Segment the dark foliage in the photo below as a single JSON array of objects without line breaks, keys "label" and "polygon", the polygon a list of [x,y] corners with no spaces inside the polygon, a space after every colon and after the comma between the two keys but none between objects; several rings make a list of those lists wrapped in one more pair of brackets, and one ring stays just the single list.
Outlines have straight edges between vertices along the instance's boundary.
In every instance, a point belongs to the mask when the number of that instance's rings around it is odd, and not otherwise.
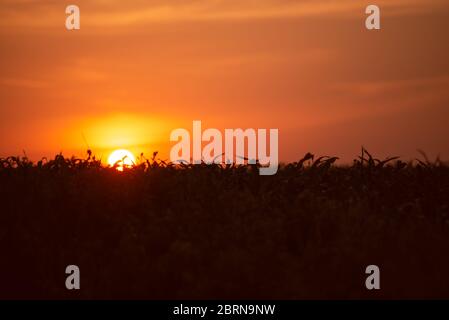
[{"label": "dark foliage", "polygon": [[[140,164],[121,172],[102,166],[90,153],[87,159],[68,159],[59,154],[52,160],[33,163],[24,157],[0,159],[0,245],[1,253],[0,276],[0,297],[5,298],[208,298],[282,298],[287,299],[310,298],[449,298],[449,167],[443,163],[424,161],[405,163],[395,158],[379,161],[364,150],[352,166],[341,167],[332,165],[337,158],[327,157],[315,158],[309,153],[300,161],[282,166],[275,176],[259,176],[257,166],[176,166],[142,156]],[[365,267],[371,264],[379,265],[381,272],[381,291],[368,291],[365,287]],[[65,267],[70,264],[79,265],[81,272],[81,290],[68,291],[65,287]]]}]

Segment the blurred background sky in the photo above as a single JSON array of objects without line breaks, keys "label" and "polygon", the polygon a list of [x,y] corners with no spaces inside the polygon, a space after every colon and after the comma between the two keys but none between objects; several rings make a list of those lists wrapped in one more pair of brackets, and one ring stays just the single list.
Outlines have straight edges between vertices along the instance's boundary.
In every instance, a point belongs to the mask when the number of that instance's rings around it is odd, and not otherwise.
[{"label": "blurred background sky", "polygon": [[[87,145],[105,159],[112,149],[126,148],[136,153],[150,154],[157,149],[166,159],[170,147],[169,136],[171,130],[180,127],[191,130],[192,120],[201,120],[204,128],[279,128],[281,161],[296,161],[308,151],[322,155],[337,155],[346,163],[359,154],[361,145],[379,157],[400,155],[406,159],[418,157],[417,149],[423,149],[433,158],[440,153],[444,160],[449,160],[449,2],[437,0],[378,0],[369,2],[356,0],[148,0],[120,1],[116,0],[56,1],[0,0],[0,157],[25,153],[34,159],[58,153],[84,155]],[[365,30],[365,7],[375,3],[381,8],[381,31]],[[81,12],[81,30],[68,32],[65,27],[65,6],[77,4]]]}]

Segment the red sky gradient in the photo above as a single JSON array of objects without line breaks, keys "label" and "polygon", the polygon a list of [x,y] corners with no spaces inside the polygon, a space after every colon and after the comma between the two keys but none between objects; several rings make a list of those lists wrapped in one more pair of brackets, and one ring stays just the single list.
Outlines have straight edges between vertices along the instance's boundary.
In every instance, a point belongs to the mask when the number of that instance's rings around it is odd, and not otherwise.
[{"label": "red sky gradient", "polygon": [[[337,155],[347,162],[358,154],[362,145],[379,157],[398,155],[410,159],[418,156],[417,149],[425,150],[432,158],[441,153],[442,159],[449,160],[449,2],[432,0],[422,1],[385,0],[368,2],[356,0],[321,1],[265,0],[183,0],[121,1],[115,0],[55,1],[1,0],[0,8],[0,157],[22,154],[23,150],[33,159],[58,153],[83,155],[87,144],[104,159],[112,149],[126,148],[134,152],[150,154],[157,149],[166,159],[170,147],[169,132],[180,126],[191,130],[192,120],[202,120],[203,127],[228,128],[279,128],[280,161],[296,161],[308,151],[322,155]],[[365,30],[365,6],[376,3],[381,9],[381,31]],[[81,11],[81,31],[65,30],[65,6],[77,4]]]}]

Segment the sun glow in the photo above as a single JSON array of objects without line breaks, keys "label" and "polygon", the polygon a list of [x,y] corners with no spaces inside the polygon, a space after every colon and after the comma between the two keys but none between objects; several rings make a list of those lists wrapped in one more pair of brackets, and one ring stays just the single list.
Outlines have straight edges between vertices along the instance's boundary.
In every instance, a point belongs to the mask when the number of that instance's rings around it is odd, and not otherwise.
[{"label": "sun glow", "polygon": [[117,170],[122,171],[126,167],[130,167],[135,164],[135,158],[133,154],[129,151],[124,149],[120,149],[112,152],[108,158],[108,164],[112,166],[116,165],[117,163]]}]

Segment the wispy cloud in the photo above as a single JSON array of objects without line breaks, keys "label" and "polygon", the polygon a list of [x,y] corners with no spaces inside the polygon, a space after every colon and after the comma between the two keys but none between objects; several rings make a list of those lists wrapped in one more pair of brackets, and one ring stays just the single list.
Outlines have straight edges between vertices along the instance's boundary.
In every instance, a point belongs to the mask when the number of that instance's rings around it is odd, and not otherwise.
[{"label": "wispy cloud", "polygon": [[399,80],[377,81],[361,81],[350,83],[340,83],[335,86],[340,90],[354,94],[376,95],[384,93],[402,91],[415,92],[418,90],[441,90],[449,86],[449,76],[433,76],[435,77],[415,78]]},{"label": "wispy cloud", "polygon": [[48,83],[43,81],[37,80],[26,79],[18,78],[0,78],[0,86],[9,86],[25,88],[32,89],[40,89],[48,86]]},{"label": "wispy cloud", "polygon": [[[305,0],[301,1],[293,0],[182,0],[126,1],[82,0],[77,2],[81,10],[83,25],[96,26],[128,26],[159,22],[202,21],[217,21],[224,20],[282,18],[337,14],[347,17],[356,16],[352,14],[361,10],[367,5],[366,1],[354,0]],[[24,0],[20,1],[4,0],[0,13],[0,26],[48,27],[64,20],[64,4],[59,1],[34,1]],[[378,0],[377,4],[383,9],[383,14],[397,14],[433,10],[437,7],[448,6],[447,1],[439,0]]]}]

